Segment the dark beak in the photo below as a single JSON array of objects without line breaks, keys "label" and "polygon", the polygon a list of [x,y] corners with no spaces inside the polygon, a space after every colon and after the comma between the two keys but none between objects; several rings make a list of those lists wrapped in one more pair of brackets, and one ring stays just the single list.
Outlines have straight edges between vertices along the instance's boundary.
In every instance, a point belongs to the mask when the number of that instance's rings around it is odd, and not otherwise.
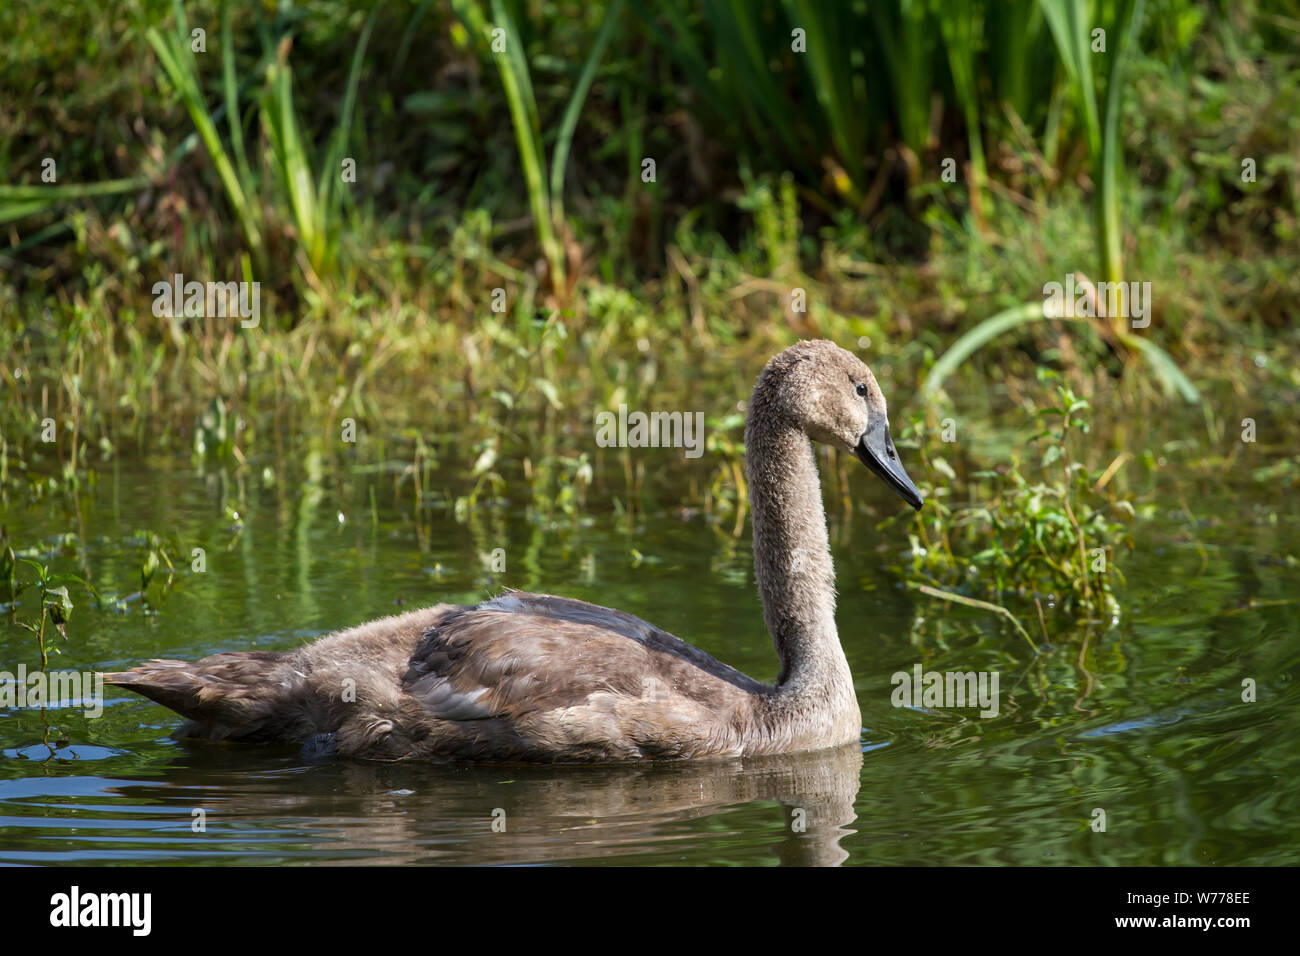
[{"label": "dark beak", "polygon": [[901,465],[890,436],[887,423],[882,418],[861,435],[854,449],[855,456],[912,507],[919,510],[923,502],[922,496]]}]

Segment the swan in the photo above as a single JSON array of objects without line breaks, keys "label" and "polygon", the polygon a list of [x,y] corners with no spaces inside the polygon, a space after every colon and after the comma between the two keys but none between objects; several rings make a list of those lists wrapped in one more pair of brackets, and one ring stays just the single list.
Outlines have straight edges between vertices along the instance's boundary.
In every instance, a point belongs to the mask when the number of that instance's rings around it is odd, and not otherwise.
[{"label": "swan", "polygon": [[850,452],[912,507],[920,509],[923,499],[903,468],[890,436],[885,398],[866,363],[827,340],[808,340],[794,344],[769,360],[752,393],[745,433],[757,585],[781,670],[774,686],[757,681],[645,621],[618,610],[563,597],[508,591],[473,606],[441,604],[345,629],[290,652],[222,652],[194,662],[155,660],[103,679],[167,706],[190,720],[177,734],[208,739],[301,744],[309,754],[389,761],[409,759],[494,762],[589,763],[750,756],[819,750],[859,740],[861,719],[852,677],[836,631],[834,575],[812,441]]}]

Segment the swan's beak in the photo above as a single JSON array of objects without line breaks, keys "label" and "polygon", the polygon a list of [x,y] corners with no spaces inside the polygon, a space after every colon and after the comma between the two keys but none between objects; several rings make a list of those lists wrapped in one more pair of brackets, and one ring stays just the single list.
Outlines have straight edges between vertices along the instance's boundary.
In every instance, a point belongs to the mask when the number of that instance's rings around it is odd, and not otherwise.
[{"label": "swan's beak", "polygon": [[860,437],[854,449],[855,456],[912,507],[919,510],[923,502],[922,496],[903,468],[889,434],[888,425],[882,417],[872,424]]}]

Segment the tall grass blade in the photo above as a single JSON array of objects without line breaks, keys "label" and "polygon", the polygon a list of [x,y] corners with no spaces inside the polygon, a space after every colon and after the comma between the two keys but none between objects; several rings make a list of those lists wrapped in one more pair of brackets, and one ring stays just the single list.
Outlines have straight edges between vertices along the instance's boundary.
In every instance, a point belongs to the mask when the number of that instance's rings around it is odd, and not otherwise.
[{"label": "tall grass blade", "polygon": [[550,171],[550,195],[552,214],[555,223],[558,227],[564,221],[563,198],[565,175],[569,153],[580,113],[606,47],[618,22],[623,6],[623,0],[613,0],[606,12],[604,20],[565,110],[554,149]]},{"label": "tall grass blade", "polygon": [[340,218],[342,198],[347,192],[337,188],[341,181],[341,162],[345,157],[350,137],[355,103],[365,52],[380,6],[376,5],[366,20],[353,55],[338,123],[331,137],[330,145],[320,172],[318,191],[321,206],[325,211],[331,246],[335,240]]},{"label": "tall grass blade", "polygon": [[1108,282],[1120,282],[1124,275],[1120,213],[1119,174],[1122,166],[1121,141],[1119,126],[1124,69],[1130,52],[1136,45],[1145,0],[1138,0],[1135,7],[1132,0],[1118,0],[1113,29],[1115,40],[1111,65],[1107,82],[1106,100],[1100,152],[1095,173],[1098,185],[1098,213],[1103,272]]},{"label": "tall grass blade", "polygon": [[853,92],[854,69],[851,48],[854,38],[854,19],[850,10],[843,5],[829,5],[806,0],[785,0],[790,22],[804,28],[807,50],[799,57],[808,72],[820,106],[820,115],[812,117],[820,130],[829,126],[829,136],[847,172],[848,199],[856,205],[863,201],[859,186],[866,174],[865,113]]},{"label": "tall grass blade", "polygon": [[1100,156],[1101,148],[1101,131],[1091,64],[1089,19],[1085,0],[1039,0],[1041,9],[1055,41],[1082,119],[1090,157]]},{"label": "tall grass blade", "polygon": [[[1045,102],[1051,88],[1042,88],[1039,78],[1043,73],[1038,69],[1041,58],[1039,36],[1043,23],[1041,12],[1034,0],[1004,0],[988,5],[985,10],[985,35],[988,41],[989,63],[994,94],[998,102],[1008,105],[1026,124],[1034,121],[1035,108]],[[1031,90],[1042,95],[1041,99],[1032,99]]]},{"label": "tall grass blade", "polygon": [[0,202],[45,203],[49,205],[64,201],[71,201],[123,193],[148,186],[148,177],[138,176],[86,184],[6,185],[0,184]]},{"label": "tall grass blade", "polygon": [[657,45],[683,70],[689,88],[702,99],[718,120],[726,121],[732,118],[738,106],[727,97],[712,75],[704,49],[699,41],[699,31],[690,24],[677,2],[668,0],[660,5],[659,11],[665,18],[671,31],[671,36],[661,27],[648,6],[634,5],[633,9],[656,41]]},{"label": "tall grass blade", "polygon": [[927,15],[926,0],[898,0],[894,3],[872,3],[868,7],[892,89],[892,103],[902,141],[919,157],[924,152],[929,140],[929,104],[932,88],[933,31]]},{"label": "tall grass blade", "polygon": [[288,55],[292,42],[291,37],[281,39],[276,59],[267,68],[267,90],[263,102],[263,114],[274,159],[281,181],[287,193],[299,241],[313,270],[319,275],[325,264],[326,252],[317,196],[293,100],[292,73],[288,63]]},{"label": "tall grass blade", "polygon": [[1042,301],[1014,306],[984,320],[961,336],[941,357],[932,368],[923,386],[923,395],[930,398],[941,388],[944,381],[972,354],[992,339],[1020,325],[1057,317],[1045,316]]},{"label": "tall grass blade", "polygon": [[226,115],[235,162],[243,182],[252,184],[253,180],[244,142],[235,65],[234,46],[231,29],[228,3],[223,0],[220,11],[220,29],[222,53],[223,83],[226,104]]},{"label": "tall grass blade", "polygon": [[[565,265],[563,249],[555,234],[538,110],[524,51],[524,42],[516,20],[502,0],[490,0],[494,25],[504,31],[506,49],[504,55],[489,51],[487,55],[494,59],[500,74],[513,127],[538,242],[547,261],[553,287],[559,291],[565,287]],[[452,6],[476,44],[484,44],[489,28],[479,4],[473,0],[452,0]]]},{"label": "tall grass blade", "polygon": [[1153,370],[1167,394],[1171,394],[1176,391],[1188,403],[1198,403],[1200,399],[1199,391],[1167,352],[1146,338],[1126,335],[1122,341],[1140,353]]},{"label": "tall grass blade", "polygon": [[746,92],[739,100],[744,109],[751,129],[763,129],[780,140],[786,155],[793,158],[805,156],[807,152],[796,133],[796,114],[792,113],[788,99],[778,90],[769,64],[774,51],[770,50],[765,37],[759,34],[760,19],[751,5],[743,0],[705,0],[702,9],[712,28],[722,62],[721,66],[733,90],[738,86]]},{"label": "tall grass blade", "polygon": [[934,17],[938,21],[943,38],[955,94],[967,128],[972,176],[970,185],[972,209],[976,210],[982,207],[980,193],[987,178],[982,139],[979,104],[976,86],[976,58],[982,27],[980,12],[974,0],[932,0]]},{"label": "tall grass blade", "polygon": [[[1019,326],[1038,321],[1051,320],[1074,321],[1094,331],[1098,331],[1090,322],[1057,315],[1045,315],[1042,302],[1034,302],[1014,306],[984,320],[961,336],[940,358],[931,369],[922,387],[922,394],[927,399],[931,398],[942,388],[944,381],[974,353],[993,339]],[[1197,403],[1200,398],[1198,390],[1166,352],[1146,338],[1123,334],[1121,340],[1140,354],[1152,368],[1165,391],[1171,395],[1175,390],[1188,402]]]},{"label": "tall grass blade", "polygon": [[176,0],[175,7],[178,32],[166,35],[153,26],[147,29],[146,36],[171,84],[181,99],[219,175],[230,203],[239,221],[251,254],[259,264],[265,263],[264,248],[258,212],[247,196],[206,104],[193,56],[189,48],[189,36],[183,6]]}]

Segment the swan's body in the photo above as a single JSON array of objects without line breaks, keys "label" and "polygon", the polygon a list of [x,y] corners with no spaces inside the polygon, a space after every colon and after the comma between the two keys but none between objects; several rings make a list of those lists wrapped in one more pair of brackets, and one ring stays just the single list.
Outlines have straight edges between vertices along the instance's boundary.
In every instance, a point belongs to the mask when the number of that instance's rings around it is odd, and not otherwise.
[{"label": "swan's body", "polygon": [[770,361],[754,390],[746,436],[757,576],[767,624],[783,666],[776,685],[764,685],[640,619],[616,610],[553,596],[508,592],[473,607],[439,605],[341,631],[291,653],[221,653],[196,662],[156,661],[105,678],[189,716],[186,736],[299,743],[340,755],[385,760],[416,758],[489,761],[587,762],[739,756],[812,750],[856,740],[862,727],[856,697],[834,622],[834,578],[811,438],[851,450],[917,508],[921,499],[897,462],[888,433],[884,400],[869,369],[855,357],[828,342],[802,342]]}]

